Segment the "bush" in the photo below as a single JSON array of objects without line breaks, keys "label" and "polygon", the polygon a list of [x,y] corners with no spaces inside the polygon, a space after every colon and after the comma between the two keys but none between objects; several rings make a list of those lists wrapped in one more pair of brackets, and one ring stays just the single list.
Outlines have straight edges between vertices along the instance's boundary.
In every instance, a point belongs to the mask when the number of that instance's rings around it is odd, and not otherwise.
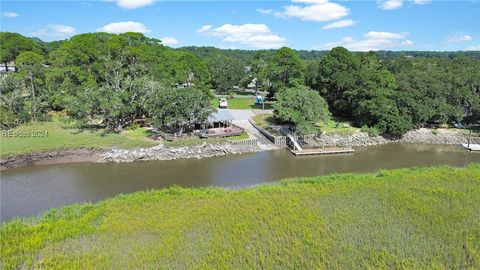
[{"label": "bush", "polygon": [[126,127],[126,130],[135,130],[140,128],[140,127],[139,123],[134,123],[130,124],[130,125]]},{"label": "bush", "polygon": [[368,135],[373,137],[376,136],[380,135],[381,132],[375,127],[369,127],[366,125],[364,125],[363,127],[362,125],[361,132],[367,133]]}]

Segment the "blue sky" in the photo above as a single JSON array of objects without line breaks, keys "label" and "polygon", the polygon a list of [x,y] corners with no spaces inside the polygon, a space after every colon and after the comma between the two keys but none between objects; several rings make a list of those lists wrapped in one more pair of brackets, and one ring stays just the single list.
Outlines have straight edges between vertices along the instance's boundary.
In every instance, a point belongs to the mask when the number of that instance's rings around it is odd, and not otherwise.
[{"label": "blue sky", "polygon": [[328,49],[335,46],[343,46],[349,49],[362,51],[371,50],[480,50],[480,1],[393,0],[364,1],[302,0],[276,1],[173,1],[138,0],[74,1],[41,1],[1,0],[1,30],[15,32],[28,36],[35,36],[47,41],[64,39],[76,34],[88,32],[103,31],[116,33],[128,31],[144,32],[148,36],[162,39],[166,45],[174,47],[195,45],[200,46],[213,46],[222,48],[259,49],[286,46],[298,49]]}]

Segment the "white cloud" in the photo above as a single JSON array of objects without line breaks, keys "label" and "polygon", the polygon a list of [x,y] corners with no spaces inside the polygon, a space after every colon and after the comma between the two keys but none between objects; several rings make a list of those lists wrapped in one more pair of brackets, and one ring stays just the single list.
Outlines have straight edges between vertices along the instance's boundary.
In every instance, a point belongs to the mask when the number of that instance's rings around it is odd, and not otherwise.
[{"label": "white cloud", "polygon": [[[377,0],[377,6],[381,9],[388,10],[392,10],[397,9],[402,7],[404,3],[404,0]],[[431,0],[408,0],[418,5],[423,5],[427,4],[431,2]]]},{"label": "white cloud", "polygon": [[430,0],[413,0],[414,3],[417,4],[421,5],[430,3],[432,1]]},{"label": "white cloud", "polygon": [[75,34],[75,28],[71,26],[65,25],[53,24],[49,24],[51,25],[48,25],[44,28],[39,29],[34,32],[30,33],[30,35],[37,37],[48,37],[60,39],[67,38]]},{"label": "white cloud", "polygon": [[10,18],[14,18],[20,16],[17,13],[13,12],[4,12],[0,15],[2,15],[2,17]]},{"label": "white cloud", "polygon": [[205,25],[195,31],[198,33],[203,33],[208,31],[214,26],[210,25]]},{"label": "white cloud", "polygon": [[114,1],[120,7],[126,9],[135,9],[149,5],[153,3],[155,1],[153,0],[106,0],[109,1]]},{"label": "white cloud", "polygon": [[330,2],[329,0],[292,0],[293,3],[300,3],[300,5],[296,4],[284,6],[282,11],[274,12],[274,15],[281,17],[287,17],[298,18],[305,21],[310,21],[323,22],[335,20],[342,18],[350,14],[350,10],[347,8],[339,4]]},{"label": "white cloud", "polygon": [[356,21],[352,20],[343,20],[335,22],[326,25],[323,27],[321,28],[326,29],[342,28],[355,25],[356,23]]},{"label": "white cloud", "polygon": [[365,34],[364,35],[364,36],[370,39],[402,39],[409,35],[409,33],[407,32],[398,33],[386,32],[371,31]]},{"label": "white cloud", "polygon": [[108,24],[96,30],[99,32],[104,32],[118,34],[120,33],[131,32],[147,33],[151,32],[144,24],[137,22],[131,21],[128,21],[124,22],[116,22]]},{"label": "white cloud", "polygon": [[377,0],[377,4],[379,8],[386,10],[392,10],[400,8],[403,6],[403,0]]},{"label": "white cloud", "polygon": [[286,45],[286,39],[272,33],[266,24],[247,24],[239,25],[225,24],[214,29],[211,25],[205,25],[201,28],[197,30],[197,32],[216,37],[222,37],[223,42],[239,43],[251,47],[261,49],[279,48]]},{"label": "white cloud", "polygon": [[471,46],[464,49],[466,51],[480,51],[480,45],[474,45],[476,46]]},{"label": "white cloud", "polygon": [[269,9],[265,9],[259,8],[255,10],[258,11],[256,12],[263,14],[270,14],[275,12],[275,10]]},{"label": "white cloud", "polygon": [[353,51],[374,51],[396,47],[412,46],[413,42],[410,40],[404,39],[410,34],[405,32],[399,33],[383,32],[371,31],[363,35],[365,38],[361,40],[356,40],[349,36],[344,37],[341,41],[335,42],[325,44],[318,47],[320,49],[330,49],[339,46],[341,46]]},{"label": "white cloud", "polygon": [[457,36],[455,35],[456,36],[451,36],[447,38],[447,42],[450,43],[459,43],[469,41],[473,40],[472,39],[472,37],[468,35]]},{"label": "white cloud", "polygon": [[161,38],[162,44],[168,46],[170,46],[178,44],[179,42],[176,38],[172,37],[163,37],[165,38]]}]

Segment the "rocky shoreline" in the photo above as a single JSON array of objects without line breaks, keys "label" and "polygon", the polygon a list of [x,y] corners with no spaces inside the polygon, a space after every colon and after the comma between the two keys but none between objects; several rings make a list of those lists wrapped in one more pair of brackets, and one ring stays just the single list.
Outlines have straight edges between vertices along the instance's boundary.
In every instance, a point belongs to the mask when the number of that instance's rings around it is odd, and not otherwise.
[{"label": "rocky shoreline", "polygon": [[150,148],[141,148],[130,150],[113,149],[101,155],[102,162],[113,162],[117,163],[138,161],[147,160],[170,160],[195,158],[199,159],[202,158],[223,156],[237,154],[256,152],[262,151],[261,147],[250,145],[215,144],[202,143],[202,145],[178,147],[174,148],[167,148],[162,145],[155,146]]},{"label": "rocky shoreline", "polygon": [[[371,136],[362,132],[357,132],[353,134],[345,135],[336,134],[326,135],[321,135],[311,140],[306,141],[307,146],[318,147],[322,146],[329,147],[338,146],[353,147],[379,145],[389,143],[401,143],[424,144],[435,144],[458,145],[463,143],[467,143],[468,136],[462,134],[455,130],[440,129],[436,130],[424,128],[410,131],[404,135],[401,139],[390,139],[379,136]],[[472,137],[470,143],[480,144],[480,137]]]},{"label": "rocky shoreline", "polygon": [[[140,148],[128,150],[116,149],[106,150],[84,149],[74,149],[58,150],[20,155],[3,159],[0,160],[0,170],[37,165],[57,164],[87,162],[94,162],[98,163],[107,162],[113,162],[117,163],[138,161],[157,160],[170,160],[196,158],[204,158],[265,151],[265,148],[257,145],[209,144],[205,143],[201,145],[168,148],[161,145],[148,148]],[[354,147],[376,145],[391,143],[437,144],[457,145],[467,142],[467,136],[454,130],[441,130],[419,129],[411,131],[406,134],[400,140],[393,140],[378,136],[370,136],[366,133],[358,132],[348,135],[333,134],[320,136],[305,142],[308,146],[315,147],[328,147],[339,146]],[[480,137],[472,137],[470,142],[480,144]]]},{"label": "rocky shoreline", "polygon": [[237,154],[249,153],[263,151],[259,146],[253,145],[212,144],[203,143],[202,145],[166,148],[162,145],[158,145],[150,148],[138,148],[129,150],[117,149],[106,150],[86,149],[70,149],[41,152],[19,155],[5,158],[0,160],[0,170],[39,165],[92,162],[97,163],[113,162],[117,163],[138,161],[157,160],[173,160],[180,159],[216,157]]}]

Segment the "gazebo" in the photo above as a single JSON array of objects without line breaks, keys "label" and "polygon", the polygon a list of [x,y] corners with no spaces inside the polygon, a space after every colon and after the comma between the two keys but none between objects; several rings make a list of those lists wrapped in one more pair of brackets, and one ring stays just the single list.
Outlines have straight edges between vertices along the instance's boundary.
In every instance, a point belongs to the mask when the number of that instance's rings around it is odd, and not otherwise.
[{"label": "gazebo", "polygon": [[204,138],[211,137],[223,137],[236,136],[242,134],[243,131],[244,130],[232,124],[232,122],[234,119],[233,115],[231,114],[229,110],[224,110],[220,109],[213,113],[208,117],[207,122],[204,126],[204,128],[199,134],[199,136]]},{"label": "gazebo", "polygon": [[229,110],[220,109],[210,115],[207,120],[207,128],[215,128],[230,127],[232,126],[232,122],[234,119],[233,115],[231,114]]}]

